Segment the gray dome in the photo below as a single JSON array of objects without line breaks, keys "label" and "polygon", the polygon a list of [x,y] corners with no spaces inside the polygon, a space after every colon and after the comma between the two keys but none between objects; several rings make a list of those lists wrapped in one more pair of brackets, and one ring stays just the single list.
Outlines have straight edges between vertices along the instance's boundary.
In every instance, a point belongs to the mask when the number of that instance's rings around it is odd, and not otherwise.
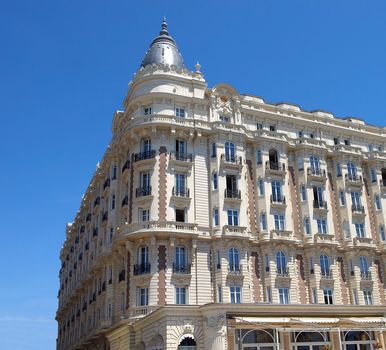
[{"label": "gray dome", "polygon": [[162,28],[159,36],[154,39],[151,44],[143,60],[142,59],[141,67],[145,67],[146,65],[153,64],[164,63],[162,64],[175,65],[179,69],[185,68],[182,56],[177,48],[175,40],[169,35],[167,28],[167,23],[164,17],[162,24]]}]

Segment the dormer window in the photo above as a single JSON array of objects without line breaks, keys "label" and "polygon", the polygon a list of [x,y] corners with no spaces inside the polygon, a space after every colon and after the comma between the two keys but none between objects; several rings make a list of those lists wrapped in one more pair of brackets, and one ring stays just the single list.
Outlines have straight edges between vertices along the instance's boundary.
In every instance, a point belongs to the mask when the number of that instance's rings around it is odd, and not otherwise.
[{"label": "dormer window", "polygon": [[230,122],[230,118],[227,116],[220,116],[220,121],[224,123],[229,123]]},{"label": "dormer window", "polygon": [[184,118],[185,116],[185,108],[177,107],[175,109],[175,115],[178,117]]},{"label": "dormer window", "polygon": [[145,116],[153,114],[152,113],[152,108],[151,106],[148,106],[144,107],[144,114]]}]

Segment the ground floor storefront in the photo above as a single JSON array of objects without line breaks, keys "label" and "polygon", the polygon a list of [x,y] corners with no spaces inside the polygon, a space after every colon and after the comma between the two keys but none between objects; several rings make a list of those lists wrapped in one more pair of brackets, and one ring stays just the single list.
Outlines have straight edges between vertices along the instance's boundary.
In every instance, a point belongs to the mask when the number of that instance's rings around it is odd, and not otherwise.
[{"label": "ground floor storefront", "polygon": [[326,350],[386,350],[386,307],[365,307],[310,305],[259,305],[209,304],[202,306],[167,306],[160,308],[144,317],[134,320],[124,320],[107,333],[110,350],[162,350],[166,349],[177,350]]}]

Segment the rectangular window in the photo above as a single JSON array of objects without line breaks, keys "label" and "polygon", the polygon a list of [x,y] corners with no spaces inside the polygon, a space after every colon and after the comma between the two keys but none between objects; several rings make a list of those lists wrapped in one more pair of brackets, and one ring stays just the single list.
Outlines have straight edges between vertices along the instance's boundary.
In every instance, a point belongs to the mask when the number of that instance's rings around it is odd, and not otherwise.
[{"label": "rectangular window", "polygon": [[231,286],[230,289],[230,302],[233,303],[241,303],[241,287],[237,286]]},{"label": "rectangular window", "polygon": [[140,175],[140,187],[144,190],[149,188],[150,186],[150,173],[143,173],[143,171]]},{"label": "rectangular window", "polygon": [[380,195],[375,195],[375,206],[376,210],[381,210],[381,200],[379,196]]},{"label": "rectangular window", "polygon": [[310,221],[308,217],[304,218],[304,230],[305,234],[309,235],[311,234]]},{"label": "rectangular window", "polygon": [[350,145],[350,140],[349,139],[345,139],[344,142],[345,145],[348,146]]},{"label": "rectangular window", "polygon": [[185,118],[183,117],[185,117],[185,109],[180,107],[176,107],[175,112],[177,117]]},{"label": "rectangular window", "polygon": [[377,182],[377,177],[375,169],[371,169],[370,171],[371,179],[372,182]]},{"label": "rectangular window", "polygon": [[380,237],[382,241],[385,241],[386,239],[385,231],[385,227],[384,226],[380,226]]},{"label": "rectangular window", "polygon": [[212,143],[211,146],[211,158],[215,158],[217,155],[217,150],[216,143]]},{"label": "rectangular window", "polygon": [[217,290],[217,299],[218,303],[222,303],[222,286],[220,285],[218,285]]},{"label": "rectangular window", "polygon": [[120,310],[121,312],[125,310],[125,293],[123,292],[121,292],[120,297]]},{"label": "rectangular window", "polygon": [[287,288],[280,288],[278,289],[279,293],[279,303],[282,304],[289,304],[289,289]]},{"label": "rectangular window", "polygon": [[340,142],[339,138],[336,138],[336,137],[332,140],[334,141],[334,145],[338,145]]},{"label": "rectangular window", "polygon": [[276,130],[276,126],[275,125],[271,125],[270,124],[269,129],[271,132],[275,132]]},{"label": "rectangular window", "polygon": [[178,222],[185,222],[185,209],[180,209],[176,208],[175,211],[175,215],[177,223]]},{"label": "rectangular window", "polygon": [[213,181],[213,190],[217,190],[218,188],[218,175],[217,173],[213,173],[212,177]]},{"label": "rectangular window", "polygon": [[230,118],[227,116],[220,116],[220,121],[224,123],[229,123],[230,122]]},{"label": "rectangular window", "polygon": [[342,170],[341,165],[342,164],[338,163],[336,165],[336,176],[338,177],[342,177]]},{"label": "rectangular window", "polygon": [[353,301],[355,305],[359,305],[359,303],[358,294],[356,289],[352,289],[352,291]]},{"label": "rectangular window", "polygon": [[272,201],[275,202],[281,202],[282,200],[282,196],[281,181],[273,180],[272,182],[271,180],[272,196]]},{"label": "rectangular window", "polygon": [[218,208],[214,208],[213,213],[213,220],[214,226],[218,226],[219,224],[219,212]]},{"label": "rectangular window", "polygon": [[284,214],[274,214],[274,216],[275,230],[279,230],[281,231],[285,230],[285,218]]},{"label": "rectangular window", "polygon": [[256,127],[258,131],[259,130],[263,129],[263,124],[261,123],[256,123]]},{"label": "rectangular window", "polygon": [[117,176],[117,167],[115,164],[112,169],[112,180],[116,180]]},{"label": "rectangular window", "polygon": [[186,288],[184,287],[176,287],[176,304],[181,305],[185,305],[186,303]]},{"label": "rectangular window", "polygon": [[370,290],[363,290],[363,293],[365,305],[373,305],[372,291]]},{"label": "rectangular window", "polygon": [[152,113],[152,107],[150,106],[146,106],[148,107],[144,107],[144,113],[145,117],[147,115],[151,115]]},{"label": "rectangular window", "polygon": [[324,303],[330,305],[334,304],[333,303],[333,293],[332,289],[328,289],[328,288],[323,290],[324,299]]},{"label": "rectangular window", "polygon": [[259,179],[258,182],[259,191],[259,195],[262,196],[264,195],[264,181],[263,179]]},{"label": "rectangular window", "polygon": [[345,198],[345,194],[344,191],[340,191],[339,193],[340,203],[341,206],[345,206],[346,204]]},{"label": "rectangular window", "polygon": [[327,234],[328,232],[327,227],[327,223],[326,219],[317,219],[317,223],[318,233],[321,234]]},{"label": "rectangular window", "polygon": [[307,194],[306,187],[305,185],[301,185],[300,191],[301,193],[301,201],[306,201],[307,199]]},{"label": "rectangular window", "polygon": [[263,211],[263,213],[261,213],[261,227],[262,231],[267,231],[267,220],[266,215]]},{"label": "rectangular window", "polygon": [[148,288],[138,288],[137,291],[137,305],[140,306],[144,306],[148,305]]},{"label": "rectangular window", "polygon": [[115,209],[116,201],[116,197],[114,193],[111,198],[111,209],[113,210]]},{"label": "rectangular window", "polygon": [[256,162],[258,165],[262,164],[262,155],[261,150],[257,150],[256,153]]},{"label": "rectangular window", "polygon": [[298,131],[298,138],[302,138],[304,135],[303,131]]},{"label": "rectangular window", "polygon": [[271,303],[272,301],[272,290],[270,286],[267,286],[266,290],[267,296],[267,302]]},{"label": "rectangular window", "polygon": [[309,262],[310,274],[314,274],[314,262],[312,257],[310,257]]},{"label": "rectangular window", "polygon": [[140,208],[139,210],[140,218],[139,216],[139,221],[144,222],[146,222],[150,220],[149,215],[149,209],[144,209]]},{"label": "rectangular window", "polygon": [[239,226],[238,214],[238,210],[234,210],[228,209],[227,211],[228,221],[228,225],[233,226]]},{"label": "rectangular window", "polygon": [[269,261],[269,256],[267,255],[265,255],[265,268],[266,272],[269,272],[270,268]]},{"label": "rectangular window", "polygon": [[357,236],[358,237],[364,238],[365,236],[365,232],[364,223],[355,223],[355,227]]},{"label": "rectangular window", "polygon": [[318,302],[317,294],[317,290],[316,288],[312,288],[312,303],[317,304]]}]

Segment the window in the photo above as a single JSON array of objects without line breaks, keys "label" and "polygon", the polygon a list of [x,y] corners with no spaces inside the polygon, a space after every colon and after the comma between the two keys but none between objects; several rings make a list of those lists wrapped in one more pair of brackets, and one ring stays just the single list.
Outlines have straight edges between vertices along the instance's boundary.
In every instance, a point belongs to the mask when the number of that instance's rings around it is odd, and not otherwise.
[{"label": "window", "polygon": [[186,303],[186,287],[177,287],[175,288],[176,294],[176,304],[181,305],[185,305]]},{"label": "window", "polygon": [[323,208],[324,206],[323,192],[324,192],[323,188],[319,186],[313,186],[314,202],[314,207],[319,208]]},{"label": "window", "polygon": [[349,139],[345,139],[344,142],[345,145],[348,146],[350,145],[350,140]]},{"label": "window", "polygon": [[111,244],[113,240],[114,229],[111,227],[110,229],[109,240],[109,244]]},{"label": "window", "polygon": [[259,195],[262,196],[264,195],[264,180],[260,178],[258,181]]},{"label": "window", "polygon": [[230,302],[233,303],[241,303],[241,287],[239,286],[231,286],[230,289]]},{"label": "window", "polygon": [[285,230],[285,218],[284,214],[274,214],[274,216],[275,230],[279,230],[281,231]]},{"label": "window", "polygon": [[344,221],[343,223],[343,227],[344,237],[346,238],[350,238],[351,236],[350,227],[348,221]]},{"label": "window", "polygon": [[218,226],[219,224],[219,210],[218,208],[214,208],[213,213],[213,222],[214,226]]},{"label": "window", "polygon": [[276,132],[276,126],[274,125],[270,125],[269,128],[270,131],[272,132]]},{"label": "window", "polygon": [[318,303],[317,293],[317,289],[316,288],[312,288],[312,303],[316,304],[317,303]]},{"label": "window", "polygon": [[359,305],[359,303],[358,294],[356,289],[352,289],[352,293],[353,301],[355,305]]},{"label": "window", "polygon": [[267,286],[266,290],[267,296],[267,302],[271,303],[272,301],[272,290],[270,286]]},{"label": "window", "polygon": [[213,190],[217,190],[218,188],[218,175],[215,171],[215,174],[214,172],[212,176],[213,186]]},{"label": "window", "polygon": [[276,255],[276,259],[277,273],[280,274],[286,274],[287,268],[286,256],[284,252],[283,251],[279,251]]},{"label": "window", "polygon": [[187,160],[186,151],[186,142],[185,140],[177,139],[175,141],[175,145],[176,159],[184,161]]},{"label": "window", "polygon": [[311,173],[315,175],[320,174],[320,163],[319,159],[315,156],[311,156],[310,159]]},{"label": "window", "polygon": [[230,142],[225,142],[225,158],[227,162],[232,162],[232,163],[236,162],[236,149],[234,144]]},{"label": "window", "polygon": [[117,166],[115,165],[113,165],[112,170],[112,180],[116,180],[117,176]]},{"label": "window", "polygon": [[179,117],[184,118],[185,116],[185,108],[177,107],[175,109],[175,113],[177,117]]},{"label": "window", "polygon": [[116,198],[115,194],[112,194],[111,201],[111,209],[114,210],[115,208],[116,202]]},{"label": "window", "polygon": [[385,241],[386,239],[385,230],[384,226],[380,226],[380,237],[382,241]]},{"label": "window", "polygon": [[322,254],[320,256],[320,267],[322,276],[329,276],[330,274],[330,264],[328,255]]},{"label": "window", "polygon": [[326,288],[328,289],[323,289],[324,301],[325,304],[332,305],[333,303],[333,293],[332,289],[330,289]]},{"label": "window", "polygon": [[265,212],[262,212],[261,215],[261,227],[262,231],[267,231],[267,220]]},{"label": "window", "polygon": [[356,166],[352,163],[350,162],[348,163],[347,164],[347,171],[348,179],[351,180],[356,180],[357,176]]},{"label": "window", "polygon": [[228,252],[229,266],[229,271],[239,271],[240,269],[239,253],[238,249],[231,247]]},{"label": "window", "polygon": [[137,259],[138,264],[143,265],[147,265],[149,262],[149,250],[148,246],[140,246],[138,250],[138,261]]},{"label": "window", "polygon": [[334,141],[334,145],[338,145],[340,142],[339,138],[336,137],[332,140]]},{"label": "window", "polygon": [[144,209],[140,208],[139,211],[139,221],[144,222],[146,222],[150,220],[149,209]]},{"label": "window", "polygon": [[220,116],[220,121],[224,123],[229,123],[230,122],[230,118],[227,116]]},{"label": "window", "polygon": [[375,204],[376,210],[381,210],[381,201],[379,195],[375,195]]},{"label": "window", "polygon": [[211,149],[211,155],[210,153],[211,158],[216,158],[217,156],[217,146],[213,141]]},{"label": "window", "polygon": [[367,274],[369,271],[367,258],[363,256],[360,256],[359,258],[360,270],[361,274]]},{"label": "window", "polygon": [[220,285],[218,285],[217,290],[217,299],[218,303],[222,303],[222,286]]},{"label": "window", "polygon": [[309,264],[310,274],[314,274],[314,262],[313,257],[310,257],[309,260]]},{"label": "window", "polygon": [[256,127],[258,131],[259,130],[263,129],[263,124],[261,123],[256,123]]},{"label": "window", "polygon": [[175,249],[175,265],[177,270],[181,269],[181,270],[185,268],[186,264],[186,252],[185,247],[181,246],[177,246]]},{"label": "window", "polygon": [[306,187],[305,185],[301,185],[300,189],[301,197],[301,201],[306,201],[307,199],[307,194]]},{"label": "window", "polygon": [[121,312],[125,310],[125,294],[126,293],[122,292],[120,294],[120,310]]},{"label": "window", "polygon": [[305,217],[304,220],[304,230],[305,234],[309,235],[311,234],[310,221],[308,217]]},{"label": "window", "polygon": [[302,138],[304,135],[303,131],[298,131],[298,138]]},{"label": "window", "polygon": [[151,115],[152,113],[152,107],[150,106],[146,106],[148,107],[144,107],[144,113],[145,117],[147,115]]},{"label": "window", "polygon": [[370,290],[363,290],[363,294],[365,305],[373,305],[372,291]]},{"label": "window", "polygon": [[341,177],[342,175],[342,170],[341,165],[342,164],[338,163],[336,165],[336,175],[337,177]]},{"label": "window", "polygon": [[270,269],[270,265],[269,256],[267,255],[265,255],[265,269],[267,273]]},{"label": "window", "polygon": [[341,206],[345,206],[346,204],[345,198],[345,194],[343,190],[342,189],[339,193],[340,203]]},{"label": "window", "polygon": [[144,306],[148,305],[148,288],[143,288],[139,287],[137,290],[137,305],[140,306]]},{"label": "window", "polygon": [[353,208],[354,207],[358,209],[360,208],[361,204],[360,196],[359,192],[351,192],[351,196]]},{"label": "window", "polygon": [[275,202],[280,202],[282,201],[282,197],[281,182],[276,180],[272,180],[274,181],[271,181],[272,195],[272,201]]},{"label": "window", "polygon": [[310,133],[309,135],[311,139],[314,139],[315,136],[314,133]]},{"label": "window", "polygon": [[356,223],[354,224],[355,226],[357,237],[364,238],[365,236],[365,232],[364,223]]},{"label": "window", "polygon": [[326,219],[322,218],[324,219],[317,219],[317,222],[318,234],[327,234],[328,232],[327,227],[327,223]]},{"label": "window", "polygon": [[287,288],[280,288],[278,289],[279,295],[279,303],[282,304],[289,304],[289,289]]},{"label": "window", "polygon": [[233,226],[239,226],[238,214],[238,210],[236,210],[228,209],[227,211],[228,221],[228,225]]},{"label": "window", "polygon": [[371,181],[374,182],[378,181],[377,180],[377,175],[375,169],[371,169],[370,172]]},{"label": "window", "polygon": [[187,197],[186,179],[186,175],[183,173],[176,173],[175,176],[175,189],[176,187],[175,194],[177,196]]},{"label": "window", "polygon": [[256,153],[256,163],[258,164],[262,164],[262,155],[261,150],[257,150]]},{"label": "window", "polygon": [[146,173],[142,172],[141,174],[140,172],[140,183],[141,193],[142,195],[146,195],[150,194],[150,173]]},{"label": "window", "polygon": [[297,160],[297,166],[299,171],[303,171],[304,169],[304,161],[303,157],[298,157]]},{"label": "window", "polygon": [[177,223],[178,222],[185,222],[185,209],[176,208],[175,211],[175,215]]}]

